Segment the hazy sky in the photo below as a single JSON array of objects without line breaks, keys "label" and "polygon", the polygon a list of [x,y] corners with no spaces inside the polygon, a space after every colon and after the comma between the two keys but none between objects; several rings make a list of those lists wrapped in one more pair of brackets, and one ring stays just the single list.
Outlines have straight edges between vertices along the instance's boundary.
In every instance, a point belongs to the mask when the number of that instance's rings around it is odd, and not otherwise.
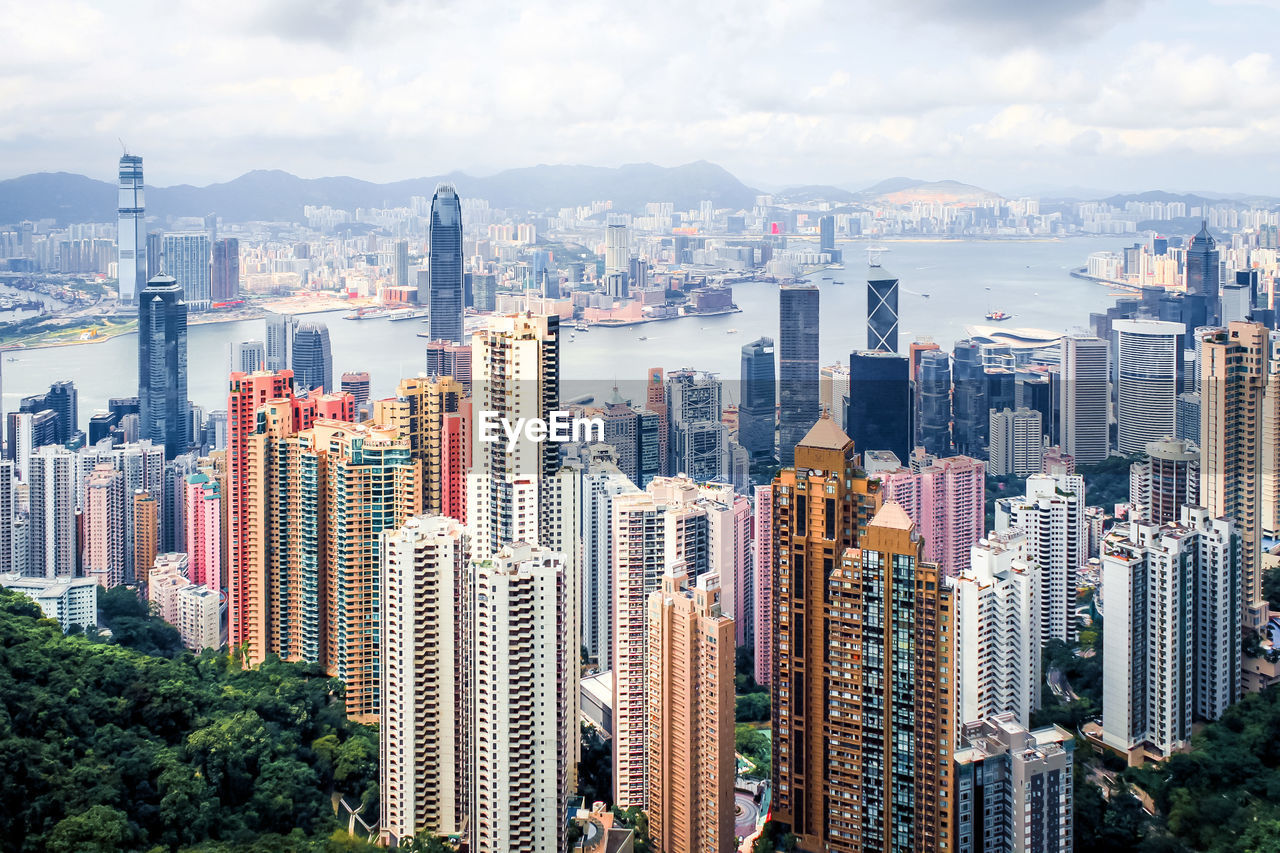
[{"label": "hazy sky", "polygon": [[756,187],[825,182],[858,187],[894,175],[967,181],[1008,193],[1041,187],[1158,188],[1280,194],[1280,0],[874,0],[744,0],[531,0],[515,3],[451,0],[245,0],[86,3],[69,0],[0,0],[7,38],[0,54],[0,177],[63,169],[111,180],[122,139],[144,157],[148,184],[223,181],[254,168],[282,168],[304,176],[345,175],[382,181],[461,170],[477,174],[540,163],[717,162]]}]

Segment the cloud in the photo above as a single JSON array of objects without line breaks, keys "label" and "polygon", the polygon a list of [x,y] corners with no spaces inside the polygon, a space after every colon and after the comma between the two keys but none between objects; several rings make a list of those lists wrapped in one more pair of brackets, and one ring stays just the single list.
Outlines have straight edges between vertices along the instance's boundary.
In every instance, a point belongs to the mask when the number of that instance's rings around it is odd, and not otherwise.
[{"label": "cloud", "polygon": [[[382,181],[459,170],[480,173],[536,163],[717,162],[745,179],[769,183],[867,183],[895,173],[999,185],[1011,172],[1042,182],[1151,181],[1195,167],[1238,188],[1276,178],[1267,159],[1280,109],[1280,76],[1269,37],[1280,14],[1248,6],[1246,26],[1232,26],[1228,15],[1202,21],[1192,1],[1083,0],[1079,3],[918,0],[907,15],[868,0],[764,0],[747,11],[729,0],[608,4],[596,1],[224,0],[217,16],[154,0],[121,0],[109,15],[75,0],[47,0],[4,11],[24,35],[0,59],[0,158],[8,175],[62,169],[110,178],[119,136],[147,158],[148,178],[158,184],[226,180],[251,168],[282,168],[307,176],[345,174]],[[1199,148],[1222,162],[1192,156]]]}]

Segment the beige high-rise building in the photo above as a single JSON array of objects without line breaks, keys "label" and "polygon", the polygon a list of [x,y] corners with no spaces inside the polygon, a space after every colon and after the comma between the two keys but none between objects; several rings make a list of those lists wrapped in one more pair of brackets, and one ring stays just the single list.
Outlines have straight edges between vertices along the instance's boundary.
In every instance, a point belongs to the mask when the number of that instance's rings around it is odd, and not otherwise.
[{"label": "beige high-rise building", "polygon": [[83,567],[85,576],[93,578],[104,588],[110,588],[125,582],[125,494],[123,474],[109,463],[101,463],[86,479],[85,486]]},{"label": "beige high-rise building", "polygon": [[686,477],[656,477],[643,492],[619,495],[612,500],[613,618],[613,708],[614,800],[618,806],[648,808],[648,784],[647,739],[649,730],[646,669],[647,607],[650,594],[660,589],[662,575],[677,568],[692,579],[710,571],[722,579],[736,576],[747,554],[734,534],[735,504],[732,488],[715,484],[699,484]]},{"label": "beige high-rise building", "polygon": [[441,515],[422,515],[410,519],[400,528],[382,533],[383,593],[381,746],[380,779],[381,824],[384,840],[396,846],[425,831],[440,835],[462,832],[469,809],[471,746],[470,626],[471,592],[467,569],[468,536],[461,523]]},{"label": "beige high-rise building", "polygon": [[735,719],[734,694],[735,622],[721,612],[719,577],[714,573],[702,574],[690,589],[685,575],[673,573],[662,577],[662,589],[651,594],[648,601],[647,681],[650,730],[647,756],[649,783],[649,838],[655,853],[730,853],[735,849],[734,790],[735,767],[734,746]]},{"label": "beige high-rise building", "polygon": [[467,518],[478,554],[492,554],[505,544],[522,541],[539,542],[544,531],[539,513],[540,496],[559,467],[559,445],[552,441],[534,441],[524,432],[510,442],[498,424],[503,418],[513,427],[522,419],[550,419],[551,413],[559,408],[559,320],[556,316],[494,316],[472,339],[472,392],[475,422],[472,432],[472,468],[467,477]]},{"label": "beige high-rise building", "polygon": [[1261,541],[1263,497],[1265,407],[1278,404],[1276,397],[1265,394],[1269,375],[1270,343],[1266,327],[1258,323],[1232,322],[1227,328],[1205,332],[1200,337],[1201,404],[1201,454],[1199,500],[1213,518],[1228,518],[1241,539],[1242,625],[1244,631],[1257,630],[1266,624],[1269,609],[1262,592]]},{"label": "beige high-rise building", "polygon": [[444,427],[446,414],[457,413],[466,392],[462,383],[450,377],[419,376],[400,380],[394,398],[373,401],[371,421],[395,429],[409,442],[412,457],[423,462],[423,512],[436,513],[442,512],[446,444]]}]

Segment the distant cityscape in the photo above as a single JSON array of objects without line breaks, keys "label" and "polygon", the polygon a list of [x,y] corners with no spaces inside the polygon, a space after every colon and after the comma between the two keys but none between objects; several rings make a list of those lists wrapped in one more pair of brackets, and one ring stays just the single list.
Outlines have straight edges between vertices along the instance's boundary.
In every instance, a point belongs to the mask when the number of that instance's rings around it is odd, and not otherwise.
[{"label": "distant cityscape", "polygon": [[[238,672],[298,662],[341,682],[333,706],[376,740],[376,795],[363,798],[334,775],[333,805],[354,841],[417,851],[1071,851],[1082,844],[1082,821],[1136,809],[1156,821],[1151,774],[1203,748],[1196,734],[1280,682],[1280,616],[1271,612],[1280,555],[1279,206],[1207,198],[1011,199],[955,182],[890,182],[862,193],[759,193],[749,206],[652,201],[633,211],[606,199],[550,210],[500,208],[466,194],[462,179],[385,209],[304,204],[293,221],[229,221],[220,215],[149,217],[141,155],[120,157],[116,222],[25,220],[0,226],[0,382],[24,381],[21,357],[41,347],[84,346],[128,333],[131,363],[108,373],[108,407],[82,413],[76,374],[0,408],[0,585],[28,597],[74,641],[126,643],[129,632],[104,633],[99,600],[126,591],[194,653]],[[1114,235],[1117,249],[1086,252],[1059,276],[1106,292],[1109,306],[1062,319],[1069,332],[1013,325],[1019,305],[993,306],[976,283],[964,296],[985,319],[949,348],[905,328],[932,298],[892,268],[894,241],[1054,241]],[[563,375],[581,336],[669,321],[679,326],[648,363],[600,362],[613,394],[570,394]],[[721,338],[741,359],[736,377],[697,364],[698,319],[744,314],[734,287],[777,290],[777,335]],[[356,324],[367,352],[389,347],[390,324],[412,324],[419,342],[392,396],[374,394],[371,370],[335,371],[331,323]],[[261,320],[261,337],[226,341],[220,408],[192,401],[192,325]],[[845,318],[848,359],[823,364],[821,318],[837,293],[865,294],[865,309]],[[568,413],[602,426],[569,439],[547,426]],[[671,341],[689,341],[684,368],[663,368]]]}]

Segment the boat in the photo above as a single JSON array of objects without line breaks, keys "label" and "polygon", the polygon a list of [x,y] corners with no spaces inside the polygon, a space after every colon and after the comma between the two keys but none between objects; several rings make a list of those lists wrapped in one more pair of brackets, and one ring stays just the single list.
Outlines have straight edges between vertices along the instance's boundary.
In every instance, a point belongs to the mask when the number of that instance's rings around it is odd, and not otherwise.
[{"label": "boat", "polygon": [[845,283],[844,281],[840,280],[837,280],[833,281],[834,286],[835,285],[844,285]]},{"label": "boat", "polygon": [[832,280],[832,276],[822,276],[823,280]]},{"label": "boat", "polygon": [[574,330],[580,332],[584,332],[589,330],[589,327],[585,321],[579,319],[574,326]]},{"label": "boat", "polygon": [[388,309],[380,307],[364,307],[346,315],[344,319],[351,320],[363,320],[387,317],[391,314]]},{"label": "boat", "polygon": [[930,298],[930,294],[926,293],[922,293],[921,296],[926,299]]},{"label": "boat", "polygon": [[648,340],[647,336],[639,336],[636,340],[642,341],[646,341]]},{"label": "boat", "polygon": [[991,311],[985,315],[987,320],[999,322],[1011,319],[1013,315],[1000,311]]},{"label": "boat", "polygon": [[429,311],[425,310],[408,308],[394,310],[389,312],[388,318],[393,322],[425,318],[429,318]]},{"label": "boat", "polygon": [[739,332],[737,331],[740,331],[735,328],[731,328],[727,330],[726,329],[726,334],[735,334]]}]

